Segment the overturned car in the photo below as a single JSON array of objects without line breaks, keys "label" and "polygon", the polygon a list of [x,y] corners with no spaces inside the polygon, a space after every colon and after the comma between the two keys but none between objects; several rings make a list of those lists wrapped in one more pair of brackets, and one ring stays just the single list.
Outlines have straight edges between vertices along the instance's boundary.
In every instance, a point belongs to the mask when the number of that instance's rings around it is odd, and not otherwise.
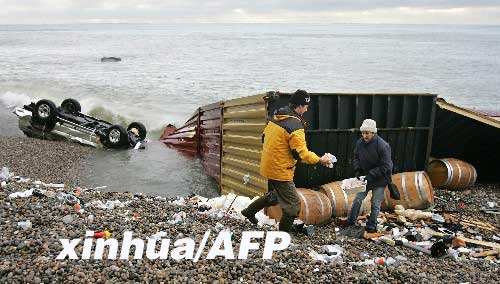
[{"label": "overturned car", "polygon": [[143,148],[147,132],[146,128],[142,123],[136,122],[132,122],[126,129],[120,125],[114,125],[108,122],[81,113],[81,105],[76,99],[65,99],[59,108],[51,100],[43,99],[37,102],[33,102],[28,105],[24,105],[23,108],[17,107],[13,111],[19,118],[19,126],[26,136],[52,140],[63,140],[75,142],[94,147],[101,145],[108,148],[120,149],[129,148]]}]

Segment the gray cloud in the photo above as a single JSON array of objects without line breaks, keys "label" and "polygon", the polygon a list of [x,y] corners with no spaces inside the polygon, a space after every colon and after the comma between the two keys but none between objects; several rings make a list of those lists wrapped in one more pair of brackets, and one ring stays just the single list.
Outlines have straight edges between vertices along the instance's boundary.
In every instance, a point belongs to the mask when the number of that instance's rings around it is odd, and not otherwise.
[{"label": "gray cloud", "polygon": [[312,0],[308,1],[298,0],[275,0],[259,1],[237,0],[216,0],[212,1],[192,0],[105,0],[101,1],[91,0],[84,1],[74,0],[0,0],[0,23],[6,24],[25,23],[120,22],[327,22],[359,22],[416,23],[456,23],[479,24],[500,24],[500,1],[476,1],[468,0],[446,1],[404,1],[388,0],[384,1],[364,0],[359,1],[339,0]]}]

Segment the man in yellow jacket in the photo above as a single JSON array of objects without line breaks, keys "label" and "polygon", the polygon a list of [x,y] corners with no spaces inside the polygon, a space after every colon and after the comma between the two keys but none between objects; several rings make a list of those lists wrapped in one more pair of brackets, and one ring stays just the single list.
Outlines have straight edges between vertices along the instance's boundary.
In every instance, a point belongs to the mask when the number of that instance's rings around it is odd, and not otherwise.
[{"label": "man in yellow jacket", "polygon": [[283,212],[281,220],[279,224],[279,230],[289,232],[291,231],[294,220],[299,214],[301,206],[293,180],[295,167],[297,162],[312,164],[320,163],[326,166],[331,163],[330,158],[326,154],[320,158],[315,153],[308,150],[306,143],[304,130],[306,123],[301,116],[307,111],[310,97],[305,90],[297,90],[292,96],[289,102],[289,106],[279,109],[268,123],[262,135],[263,145],[260,167],[260,174],[268,179],[268,192],[263,196],[256,200],[241,212],[251,223],[258,224],[255,214],[265,207],[271,206],[279,204]]}]

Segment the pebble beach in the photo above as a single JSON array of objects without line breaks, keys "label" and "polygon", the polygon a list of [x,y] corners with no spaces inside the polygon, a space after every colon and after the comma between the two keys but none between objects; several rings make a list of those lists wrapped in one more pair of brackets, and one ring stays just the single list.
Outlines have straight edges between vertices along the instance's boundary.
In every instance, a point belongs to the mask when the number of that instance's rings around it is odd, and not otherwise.
[{"label": "pebble beach", "polygon": [[[393,246],[364,239],[341,237],[337,234],[335,222],[322,227],[317,227],[312,235],[292,235],[292,244],[286,250],[274,253],[271,260],[262,260],[262,251],[251,252],[247,260],[227,260],[220,257],[212,260],[201,257],[199,261],[167,259],[161,260],[133,260],[81,260],[55,260],[63,248],[59,239],[85,238],[85,231],[109,231],[114,238],[121,239],[125,231],[134,231],[134,237],[145,239],[161,231],[174,241],[184,237],[189,237],[199,242],[207,230],[215,231],[222,227],[233,232],[233,244],[238,244],[243,231],[261,230],[266,231],[275,229],[267,226],[258,228],[247,221],[233,218],[220,218],[202,213],[195,205],[177,205],[174,198],[143,195],[135,192],[108,192],[86,188],[85,178],[79,175],[87,157],[97,150],[74,144],[17,137],[0,137],[0,167],[8,167],[15,175],[46,183],[64,184],[64,192],[80,191],[82,204],[92,204],[97,201],[119,200],[125,206],[105,209],[94,206],[82,206],[83,211],[58,203],[56,198],[34,194],[28,197],[9,198],[9,193],[25,191],[35,186],[33,182],[10,182],[0,192],[0,283],[314,283],[439,283],[500,283],[499,262],[481,259],[469,260],[446,258],[440,259],[421,254],[405,247]],[[436,209],[457,210],[455,203],[465,202],[464,216],[500,227],[498,215],[484,213],[479,209],[485,201],[500,202],[499,184],[479,184],[465,191],[436,191]],[[312,250],[317,250],[324,245],[338,245],[344,250],[342,263],[326,263],[315,260],[308,254]],[[391,257],[399,259],[397,265],[359,266],[350,263],[363,261],[367,257]],[[476,228],[476,233],[466,233],[467,238],[480,235],[487,241],[494,237],[493,232]],[[175,214],[184,211],[187,217],[180,223],[172,224],[167,221]],[[31,228],[23,229],[18,227],[18,222],[30,220]],[[55,190],[41,185],[41,189],[49,191]],[[81,242],[76,251],[81,252]]]}]

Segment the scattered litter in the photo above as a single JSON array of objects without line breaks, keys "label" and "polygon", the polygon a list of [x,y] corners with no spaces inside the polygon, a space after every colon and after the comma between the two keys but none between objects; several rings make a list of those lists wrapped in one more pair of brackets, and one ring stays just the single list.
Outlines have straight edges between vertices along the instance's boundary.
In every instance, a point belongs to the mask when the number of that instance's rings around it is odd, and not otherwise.
[{"label": "scattered litter", "polygon": [[439,241],[435,243],[434,243],[431,248],[431,256],[437,258],[442,257],[448,254],[448,247],[443,241]]},{"label": "scattered litter", "polygon": [[71,215],[67,215],[63,217],[62,220],[65,224],[70,224],[74,221],[74,217]]},{"label": "scattered litter", "polygon": [[43,186],[53,188],[63,188],[66,186],[63,184],[52,184],[54,183],[44,184],[42,183]]},{"label": "scattered litter", "polygon": [[157,240],[159,240],[163,238],[168,236],[168,233],[163,231],[162,231],[155,233],[156,234],[150,236],[149,238]]},{"label": "scattered litter", "polygon": [[87,231],[86,236],[90,237],[99,238],[110,238],[111,235],[109,231],[96,232],[92,231]]},{"label": "scattered litter", "polygon": [[26,220],[26,221],[19,222],[17,223],[18,227],[24,230],[27,230],[32,228],[32,224],[30,220]]},{"label": "scattered litter", "polygon": [[394,258],[400,262],[403,262],[408,260],[405,256],[399,255]]},{"label": "scattered litter", "polygon": [[9,179],[10,178],[10,174],[9,169],[8,167],[2,167],[2,169],[0,173],[0,180],[5,181]]},{"label": "scattered litter", "polygon": [[432,220],[437,222],[444,223],[445,223],[445,218],[442,216],[438,214],[433,214],[432,216]]},{"label": "scattered litter", "polygon": [[396,266],[398,265],[398,261],[395,259],[391,257],[388,257],[383,264],[383,265],[388,266]]},{"label": "scattered litter", "polygon": [[366,189],[366,182],[361,181],[356,178],[351,178],[347,179],[344,179],[341,184],[340,187],[348,193],[351,194],[360,192],[364,192]]},{"label": "scattered litter", "polygon": [[356,262],[349,262],[350,265],[355,266],[375,266],[376,264],[374,259],[365,259],[364,261]]},{"label": "scattered litter", "polygon": [[490,208],[494,208],[498,206],[498,203],[496,202],[487,202],[488,207]]},{"label": "scattered litter", "polygon": [[420,219],[428,219],[433,217],[433,213],[431,212],[424,212],[420,210],[410,209],[403,210],[399,209],[394,211],[396,212],[396,214],[404,216],[404,217],[414,221]]},{"label": "scattered litter", "polygon": [[[331,250],[332,255],[325,254],[316,252],[314,249],[309,252],[309,256],[313,259],[319,261],[326,262],[324,263],[342,264],[343,262],[343,258],[342,256],[343,252],[342,248],[341,248],[337,246],[330,246],[329,250],[324,247],[329,247],[325,246],[321,248],[324,252],[324,250],[329,251],[331,248],[332,252]],[[332,254],[335,253],[337,254]]]},{"label": "scattered litter", "polygon": [[23,192],[17,192],[9,194],[9,198],[13,198],[26,197],[32,196],[33,192],[34,189],[30,189],[28,190],[27,190]]},{"label": "scattered litter", "polygon": [[166,222],[170,224],[172,225],[177,224],[181,224],[183,223],[185,218],[186,218],[186,213],[184,211],[180,211],[182,212],[176,213],[171,217],[171,219]]},{"label": "scattered litter", "polygon": [[460,247],[456,249],[458,252],[463,253],[469,254],[471,251],[470,249],[464,247]]},{"label": "scattered litter", "polygon": [[118,207],[122,208],[123,207],[124,207],[130,203],[130,201],[122,202],[118,200],[110,201],[109,199],[105,204],[101,201],[99,200],[95,200],[90,202],[89,206],[96,208],[108,210],[112,210]]},{"label": "scattered litter", "polygon": [[161,196],[157,196],[153,198],[155,199],[153,200],[166,201],[166,197]]},{"label": "scattered litter", "polygon": [[219,231],[224,228],[224,225],[218,222],[217,222],[215,226],[216,231]]},{"label": "scattered litter", "polygon": [[321,247],[320,252],[320,253],[325,254],[326,254],[329,256],[337,255],[338,256],[342,255],[344,251],[343,248],[338,245],[325,245]]},{"label": "scattered litter", "polygon": [[366,252],[361,252],[360,255],[361,258],[365,259],[370,257],[370,255]]}]

